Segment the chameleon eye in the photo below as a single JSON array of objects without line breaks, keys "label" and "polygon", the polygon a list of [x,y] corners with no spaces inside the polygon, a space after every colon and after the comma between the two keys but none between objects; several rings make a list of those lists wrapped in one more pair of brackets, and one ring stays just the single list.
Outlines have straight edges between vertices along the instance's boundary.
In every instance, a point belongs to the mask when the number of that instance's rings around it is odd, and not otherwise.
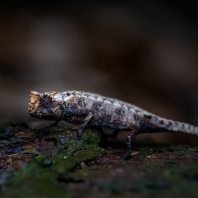
[{"label": "chameleon eye", "polygon": [[47,107],[51,105],[52,101],[50,97],[51,96],[45,95],[43,95],[43,96],[40,100],[41,105],[45,107]]}]

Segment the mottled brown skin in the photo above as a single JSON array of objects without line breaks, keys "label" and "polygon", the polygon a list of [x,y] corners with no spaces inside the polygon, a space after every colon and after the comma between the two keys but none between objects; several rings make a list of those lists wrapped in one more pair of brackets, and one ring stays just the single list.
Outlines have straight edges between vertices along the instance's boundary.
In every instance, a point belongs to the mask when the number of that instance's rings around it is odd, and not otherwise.
[{"label": "mottled brown skin", "polygon": [[30,102],[28,108],[28,113],[32,116],[40,119],[60,121],[60,120],[64,120],[71,123],[80,125],[74,127],[73,129],[77,130],[80,138],[83,131],[86,126],[96,126],[107,127],[118,130],[124,130],[129,131],[128,135],[127,150],[123,157],[125,159],[130,155],[132,147],[131,141],[137,134],[147,132],[162,132],[166,131],[171,132],[180,132],[193,134],[198,135],[198,128],[194,126],[188,124],[165,119],[150,113],[134,105],[120,101],[115,99],[109,98],[96,94],[85,92],[74,91],[70,91],[60,92],[53,91],[51,92],[42,93],[34,92],[30,92]]}]

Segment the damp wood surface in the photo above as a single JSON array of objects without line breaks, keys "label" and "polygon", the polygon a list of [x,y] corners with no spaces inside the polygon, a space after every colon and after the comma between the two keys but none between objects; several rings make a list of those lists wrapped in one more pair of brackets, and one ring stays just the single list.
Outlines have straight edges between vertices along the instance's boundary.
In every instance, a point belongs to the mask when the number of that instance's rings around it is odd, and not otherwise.
[{"label": "damp wood surface", "polygon": [[124,161],[120,159],[125,151],[125,143],[118,140],[110,140],[101,142],[101,131],[97,128],[87,128],[81,139],[77,138],[76,133],[69,130],[69,126],[60,124],[58,126],[46,127],[41,122],[38,126],[24,123],[10,122],[2,122],[0,124],[0,198],[14,197],[18,198],[39,197],[83,197],[81,196],[92,197],[158,197],[162,195],[166,196],[183,197],[196,197],[198,193],[198,146],[194,145],[160,145],[150,141],[139,140],[134,142],[134,147],[131,156],[128,160]]}]

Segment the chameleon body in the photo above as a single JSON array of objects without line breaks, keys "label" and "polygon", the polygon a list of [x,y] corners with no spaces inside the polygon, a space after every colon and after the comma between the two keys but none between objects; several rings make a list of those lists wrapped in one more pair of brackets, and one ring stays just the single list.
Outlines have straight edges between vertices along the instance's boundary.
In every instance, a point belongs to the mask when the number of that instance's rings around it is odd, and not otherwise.
[{"label": "chameleon body", "polygon": [[167,119],[157,116],[142,109],[134,105],[115,99],[102,96],[98,94],[88,93],[90,92],[71,91],[57,92],[55,91],[43,93],[39,93],[34,91],[29,92],[30,97],[30,101],[27,112],[32,116],[40,119],[60,121],[61,119],[74,124],[78,124],[72,129],[77,130],[79,137],[83,131],[86,126],[95,126],[108,127],[117,130],[124,130],[128,131],[127,150],[123,157],[125,159],[130,155],[132,147],[132,143],[131,142],[134,137],[140,133],[151,132],[178,132],[196,135],[198,135],[198,127],[188,124]]}]

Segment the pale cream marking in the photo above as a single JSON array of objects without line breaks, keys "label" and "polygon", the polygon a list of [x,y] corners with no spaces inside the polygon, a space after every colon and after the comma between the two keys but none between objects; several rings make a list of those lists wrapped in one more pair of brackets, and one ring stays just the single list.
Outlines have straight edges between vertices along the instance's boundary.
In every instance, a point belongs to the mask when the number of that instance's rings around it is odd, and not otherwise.
[{"label": "pale cream marking", "polygon": [[54,95],[54,99],[58,101],[62,101],[63,99],[63,94],[59,93],[58,93]]},{"label": "pale cream marking", "polygon": [[94,96],[93,95],[89,95],[88,98],[94,100],[95,100]]},{"label": "pale cream marking", "polygon": [[75,94],[81,96],[82,94],[82,92],[78,91],[76,91]]},{"label": "pale cream marking", "polygon": [[111,104],[112,104],[107,98],[106,100],[105,98],[104,103]]},{"label": "pale cream marking", "polygon": [[125,111],[128,110],[128,107],[125,105],[122,106],[122,107]]},{"label": "pale cream marking", "polygon": [[113,103],[114,106],[121,107],[121,104],[119,102],[115,101]]},{"label": "pale cream marking", "polygon": [[[129,111],[130,115],[132,111],[133,116],[135,114],[137,114],[134,109],[130,108]],[[139,114],[138,115],[139,117]]]},{"label": "pale cream marking", "polygon": [[101,96],[99,96],[95,99],[98,101],[102,101],[101,102],[103,101]]},{"label": "pale cream marking", "polygon": [[30,91],[29,94],[40,95],[41,95],[41,94],[35,91]]},{"label": "pale cream marking", "polygon": [[53,91],[49,92],[43,93],[48,95],[50,95],[48,96],[54,97],[54,95],[55,95],[59,92],[55,91]]},{"label": "pale cream marking", "polygon": [[178,127],[177,126],[173,126],[171,129],[171,130],[178,131]]},{"label": "pale cream marking", "polygon": [[184,124],[185,129],[188,130],[188,124]]},{"label": "pale cream marking", "polygon": [[[112,104],[116,101],[115,100],[111,98],[107,98]],[[118,102],[119,102],[119,101],[118,100]]]},{"label": "pale cream marking", "polygon": [[89,95],[88,94],[83,92],[82,95],[83,97],[88,98]]},{"label": "pale cream marking", "polygon": [[64,97],[64,101],[67,101],[74,97],[75,96],[71,94],[71,95]]},{"label": "pale cream marking", "polygon": [[93,105],[93,100],[89,100],[89,98],[85,97],[84,101],[85,103],[86,108],[91,110]]}]

